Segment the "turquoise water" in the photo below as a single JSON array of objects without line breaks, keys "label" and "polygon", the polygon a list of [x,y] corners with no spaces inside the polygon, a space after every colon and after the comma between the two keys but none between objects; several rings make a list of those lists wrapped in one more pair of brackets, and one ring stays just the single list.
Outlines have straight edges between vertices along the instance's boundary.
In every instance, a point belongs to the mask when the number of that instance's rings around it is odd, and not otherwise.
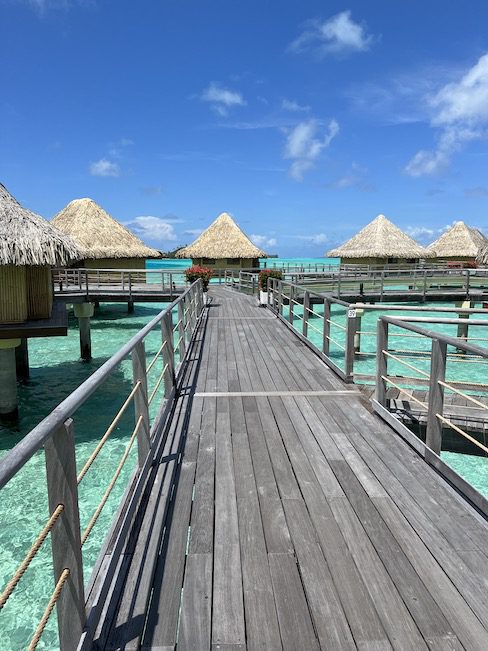
[{"label": "turquoise water", "polygon": [[[29,340],[31,375],[28,383],[19,387],[20,421],[15,429],[0,428],[0,458],[8,451],[74,389],[161,310],[165,305],[137,304],[133,315],[128,315],[125,304],[101,305],[92,321],[92,362],[79,362],[79,342],[76,318],[70,315],[68,336]],[[0,509],[0,591],[4,587],[47,519],[48,515],[43,453],[37,453],[1,492]],[[27,647],[53,588],[49,537],[0,615],[0,649],[18,649]],[[80,469],[131,389],[131,362],[127,359],[77,413],[75,420],[77,465]],[[130,408],[110,438],[79,487],[82,530],[97,506],[127,444],[134,425],[134,414]],[[98,521],[83,550],[85,583],[89,577],[121,497],[136,464],[136,450],[135,446]],[[447,461],[479,490],[488,495],[488,472],[486,459],[451,453],[443,453]],[[343,369],[343,351],[346,314],[344,308],[334,308],[332,320],[343,327],[332,327],[337,344],[331,344],[331,358]],[[447,377],[486,380],[485,367],[469,364],[469,358],[460,363],[450,362]],[[363,335],[362,350],[368,354],[358,359],[355,371],[362,373],[374,373],[375,335]],[[54,650],[57,646],[56,617],[54,613],[38,648]],[[148,268],[185,269],[190,265],[188,260],[148,261]],[[309,338],[319,346],[322,339],[320,317],[312,317]],[[399,338],[398,345],[410,351],[426,350],[425,341]],[[146,339],[148,360],[159,348],[160,336],[157,330]],[[325,259],[294,259],[262,261],[263,265],[270,262],[289,262],[296,265],[322,264]],[[375,332],[377,313],[367,312],[362,324],[363,331]],[[150,372],[149,387],[154,386],[161,370],[159,361]],[[428,371],[429,359],[407,360]],[[471,336],[483,336],[481,328],[472,327]],[[154,403],[158,402],[165,387],[161,385]],[[322,312],[320,305],[315,307],[318,313]]]},{"label": "turquoise water", "polygon": [[[15,429],[0,428],[0,457],[10,449],[77,386],[124,344],[163,308],[164,304],[136,305],[134,315],[128,315],[125,304],[101,305],[92,321],[92,360],[88,363],[79,361],[79,339],[76,319],[70,315],[68,336],[29,340],[31,375],[27,384],[19,386],[20,422]],[[1,492],[0,511],[0,591],[4,587],[48,518],[44,460],[44,454],[39,451]],[[50,542],[48,538],[0,614],[0,649],[19,649],[27,647],[53,589]],[[76,457],[79,471],[131,390],[131,361],[125,360],[98,391],[77,411],[74,419],[76,440]],[[79,486],[81,528],[85,528],[117,467],[134,427],[134,414],[131,404]],[[83,549],[84,577],[87,582],[129,478],[136,467],[137,451],[134,445],[113,491]],[[53,649],[57,647],[56,617],[54,613],[38,648]],[[160,333],[157,329],[145,338],[148,362],[160,347]],[[150,392],[162,371],[162,361],[158,361],[151,370],[148,379]],[[162,382],[152,404],[152,418],[164,389]]]}]

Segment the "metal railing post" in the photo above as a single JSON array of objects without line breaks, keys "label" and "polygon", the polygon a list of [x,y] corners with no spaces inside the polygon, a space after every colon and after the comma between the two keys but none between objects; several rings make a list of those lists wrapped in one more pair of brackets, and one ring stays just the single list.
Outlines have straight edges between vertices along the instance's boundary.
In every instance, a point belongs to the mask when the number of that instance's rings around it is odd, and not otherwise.
[{"label": "metal railing post", "polygon": [[242,272],[239,272],[238,281],[238,291],[241,292],[242,290]]},{"label": "metal railing post", "polygon": [[[167,342],[163,349],[163,363],[166,368],[164,375],[164,394],[167,398],[171,393],[175,385],[175,363],[174,352],[173,323],[172,312],[170,309],[164,316],[161,321],[162,342]],[[180,357],[180,364],[182,360]]]},{"label": "metal railing post", "polygon": [[77,648],[85,623],[85,603],[78,494],[74,431],[72,419],[68,419],[44,444],[46,466],[49,512],[53,513],[59,505],[63,505],[63,510],[51,533],[51,541],[55,584],[65,570],[69,569],[69,576],[63,587],[56,605],[60,646],[63,651],[73,651]]},{"label": "metal railing post", "polygon": [[331,305],[329,299],[324,298],[324,316],[323,331],[322,352],[327,356],[329,356],[330,348],[330,342],[329,338],[330,334],[330,325],[331,309]]},{"label": "metal railing post", "polygon": [[283,311],[283,284],[282,280],[278,280],[278,301],[277,308],[278,314],[282,315]]},{"label": "metal railing post", "polygon": [[388,350],[388,336],[389,324],[379,317],[377,324],[377,339],[376,362],[376,379],[375,396],[376,400],[381,406],[386,407],[387,384],[385,378],[388,374],[388,359],[384,352]]},{"label": "metal railing post", "polygon": [[347,381],[352,382],[353,378],[353,373],[355,353],[354,346],[355,336],[357,328],[356,310],[353,308],[349,308],[347,312],[346,331],[345,361],[345,372]]},{"label": "metal railing post", "polygon": [[466,291],[466,298],[469,299],[470,291],[470,271],[468,268],[466,271],[466,287],[465,285]]},{"label": "metal railing post", "polygon": [[432,345],[430,378],[429,389],[428,412],[426,436],[426,444],[435,454],[440,455],[442,444],[442,422],[437,416],[437,414],[443,415],[444,397],[444,388],[438,381],[445,381],[447,351],[447,344],[437,339],[432,339]]},{"label": "metal railing post", "polygon": [[306,338],[308,334],[308,325],[310,301],[310,293],[306,290],[304,291],[303,306],[303,326],[302,333]]},{"label": "metal railing post", "polygon": [[179,338],[178,348],[180,360],[184,357],[186,351],[185,328],[185,300],[183,297],[178,303],[178,340]]},{"label": "metal railing post", "polygon": [[294,315],[294,302],[293,302],[295,294],[295,287],[292,283],[290,286],[289,303],[289,322],[293,327]]},{"label": "metal railing post", "polygon": [[149,452],[150,444],[150,427],[148,397],[147,377],[146,370],[146,357],[144,341],[140,341],[134,347],[131,354],[132,361],[133,381],[133,386],[140,382],[139,390],[134,394],[134,404],[135,418],[136,424],[142,417],[142,423],[138,430],[137,438],[138,448],[138,458],[139,468],[142,468]]}]

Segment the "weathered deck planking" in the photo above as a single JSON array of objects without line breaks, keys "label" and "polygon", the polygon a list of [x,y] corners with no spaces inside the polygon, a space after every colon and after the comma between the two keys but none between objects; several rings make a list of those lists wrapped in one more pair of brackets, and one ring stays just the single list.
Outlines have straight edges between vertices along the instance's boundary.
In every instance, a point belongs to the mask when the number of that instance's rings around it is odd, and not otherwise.
[{"label": "weathered deck planking", "polygon": [[488,529],[486,521],[377,416],[370,413],[355,389],[342,383],[293,333],[249,298],[220,287],[212,290],[208,314],[198,333],[189,370],[170,425],[166,449],[146,504],[138,539],[126,555],[129,567],[124,586],[114,592],[95,647],[110,649],[323,649],[358,649],[365,651],[396,649],[488,649],[488,612],[486,608]]}]

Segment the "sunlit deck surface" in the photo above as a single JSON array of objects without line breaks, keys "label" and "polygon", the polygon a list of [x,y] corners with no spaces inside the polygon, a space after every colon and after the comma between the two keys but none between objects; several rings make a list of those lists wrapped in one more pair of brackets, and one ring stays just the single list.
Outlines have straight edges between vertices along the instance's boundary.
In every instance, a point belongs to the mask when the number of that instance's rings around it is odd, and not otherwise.
[{"label": "sunlit deck surface", "polygon": [[120,565],[128,569],[125,582],[115,590],[94,644],[98,649],[290,649],[360,649],[364,651],[395,649],[488,649],[488,529],[486,521],[386,424],[370,412],[356,387],[344,385],[294,334],[252,299],[223,288],[211,289],[212,302],[201,324],[156,479],[145,503],[138,536],[130,539]]}]

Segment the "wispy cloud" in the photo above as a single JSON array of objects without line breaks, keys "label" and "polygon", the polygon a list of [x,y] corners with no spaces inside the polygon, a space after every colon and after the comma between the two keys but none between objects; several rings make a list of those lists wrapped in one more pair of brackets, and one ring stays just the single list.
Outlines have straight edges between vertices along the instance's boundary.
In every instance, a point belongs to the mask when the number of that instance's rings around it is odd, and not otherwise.
[{"label": "wispy cloud", "polygon": [[301,105],[295,101],[284,98],[282,101],[281,109],[292,112],[306,112],[310,111],[310,106],[306,105]]},{"label": "wispy cloud", "polygon": [[300,35],[287,47],[291,52],[300,53],[306,51],[311,51],[320,56],[335,55],[345,55],[369,50],[375,39],[372,35],[367,32],[367,28],[352,19],[350,10],[346,10],[326,20],[315,19],[308,22]]},{"label": "wispy cloud", "polygon": [[467,188],[464,191],[464,195],[468,198],[488,198],[488,186],[475,186],[477,187]]},{"label": "wispy cloud", "polygon": [[250,237],[251,240],[256,246],[266,248],[273,247],[277,245],[277,239],[274,237],[270,237],[266,235],[255,234],[251,234]]},{"label": "wispy cloud", "polygon": [[164,191],[164,187],[161,183],[157,185],[152,185],[144,186],[140,188],[141,193],[150,196],[155,196],[159,195]]},{"label": "wispy cloud", "polygon": [[11,2],[15,2],[29,6],[39,14],[42,15],[51,10],[67,10],[74,6],[90,6],[96,4],[96,0],[11,0]]},{"label": "wispy cloud", "polygon": [[297,236],[297,239],[302,240],[314,245],[321,245],[325,244],[329,242],[329,238],[326,234],[322,233],[317,233],[317,234]]},{"label": "wispy cloud", "polygon": [[373,185],[367,181],[367,176],[368,170],[354,162],[353,161],[350,171],[345,174],[334,181],[331,182],[326,185],[327,188],[341,190],[353,188],[363,192],[371,192],[375,189]]},{"label": "wispy cloud", "polygon": [[198,229],[188,229],[183,232],[184,235],[191,235],[195,237],[197,237],[202,233],[204,229],[200,229],[196,228]]},{"label": "wispy cloud", "polygon": [[406,165],[405,172],[414,177],[437,174],[445,170],[449,165],[454,154],[460,150],[470,141],[488,138],[488,53],[482,56],[475,65],[468,70],[459,80],[446,84],[435,93],[427,98],[427,103],[431,113],[431,127],[441,129],[436,148],[432,150],[419,150]]},{"label": "wispy cloud", "polygon": [[299,123],[298,125],[288,132],[285,147],[284,158],[292,161],[289,172],[292,178],[298,181],[303,180],[305,173],[313,168],[322,151],[328,147],[333,139],[339,132],[339,125],[336,120],[331,120],[328,125],[325,135],[319,136],[320,124],[316,119],[311,119]]},{"label": "wispy cloud", "polygon": [[423,226],[414,225],[410,225],[405,228],[405,232],[413,238],[419,241],[424,244],[429,243],[433,241],[439,237],[445,232],[455,225],[456,221],[454,221],[439,228],[431,228]]},{"label": "wispy cloud", "polygon": [[161,218],[156,216],[139,216],[134,218],[127,226],[143,239],[151,240],[156,242],[169,241],[173,241],[177,239],[173,224],[182,222],[179,219],[170,217]]},{"label": "wispy cloud", "polygon": [[207,88],[203,90],[200,96],[201,100],[210,104],[211,108],[218,114],[224,117],[228,115],[230,109],[237,106],[244,106],[246,103],[241,93],[224,87],[215,82],[211,82]]},{"label": "wispy cloud", "polygon": [[119,177],[121,172],[118,164],[109,160],[105,158],[99,160],[90,164],[89,169],[90,174],[94,176],[107,177]]}]

